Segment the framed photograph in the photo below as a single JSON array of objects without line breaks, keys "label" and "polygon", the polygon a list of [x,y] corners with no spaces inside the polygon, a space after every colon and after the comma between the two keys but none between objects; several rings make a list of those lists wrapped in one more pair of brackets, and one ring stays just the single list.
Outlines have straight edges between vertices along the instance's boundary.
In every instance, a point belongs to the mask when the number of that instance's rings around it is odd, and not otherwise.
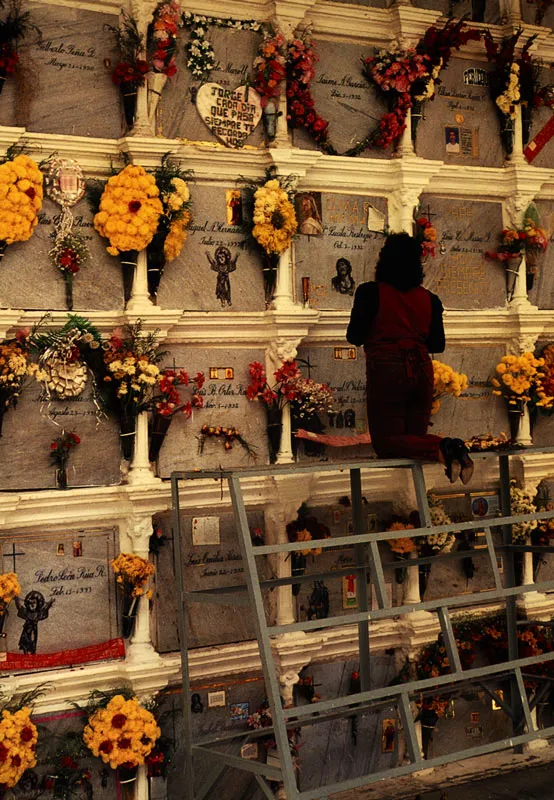
[{"label": "framed photograph", "polygon": [[226,190],[226,221],[227,225],[240,227],[243,223],[243,208],[241,191],[238,189]]},{"label": "framed photograph", "polygon": [[295,199],[296,212],[298,221],[298,233],[311,236],[323,236],[321,192],[301,192],[296,194]]},{"label": "framed photograph", "polygon": [[225,707],[226,703],[226,695],[225,691],[221,690],[222,691],[208,692],[208,708],[212,708]]},{"label": "framed photograph", "polygon": [[500,499],[498,493],[494,492],[475,492],[469,494],[470,502],[470,508],[473,519],[485,519],[498,516],[500,512]]},{"label": "framed photograph", "polygon": [[470,721],[472,724],[476,724],[480,723],[480,712],[471,712],[470,715]]},{"label": "framed photograph", "polygon": [[230,709],[231,717],[232,721],[247,720],[249,716],[249,702],[239,702],[237,703],[231,704]]},{"label": "framed photograph", "polygon": [[243,745],[241,749],[240,754],[241,758],[248,760],[257,760],[259,753],[258,742],[251,742]]},{"label": "framed photograph", "polygon": [[456,126],[445,126],[444,130],[445,148],[445,152],[448,154],[460,154],[461,150],[460,143],[460,128]]},{"label": "framed photograph", "polygon": [[356,574],[347,575],[342,577],[342,605],[343,609],[358,609],[357,588],[357,578]]},{"label": "framed photograph", "polygon": [[381,749],[382,753],[391,753],[395,751],[396,729],[396,720],[392,718],[382,719],[382,728]]}]

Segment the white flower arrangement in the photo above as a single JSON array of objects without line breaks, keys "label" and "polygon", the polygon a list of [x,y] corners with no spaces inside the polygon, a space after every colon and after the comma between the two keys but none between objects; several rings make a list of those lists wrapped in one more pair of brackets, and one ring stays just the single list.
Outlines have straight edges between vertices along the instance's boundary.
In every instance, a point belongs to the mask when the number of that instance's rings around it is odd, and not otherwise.
[{"label": "white flower arrangement", "polygon": [[182,26],[191,30],[191,37],[185,46],[185,51],[187,58],[187,67],[195,78],[207,80],[211,71],[217,66],[217,60],[211,43],[207,38],[208,26],[238,30],[258,32],[263,30],[263,23],[255,20],[238,20],[199,15],[184,11],[182,15]]},{"label": "white flower arrangement", "polygon": [[[510,487],[511,515],[522,515],[535,513],[537,509],[534,503],[531,493],[524,489],[518,487],[515,480],[511,480]],[[514,524],[512,527],[512,542],[515,544],[526,544],[531,531],[537,528],[537,520],[528,520],[530,521]]]},{"label": "white flower arrangement", "polygon": [[[433,551],[446,553],[451,551],[455,543],[456,539],[455,534],[451,532],[441,532],[434,534],[429,534],[426,538],[418,537],[418,541],[427,544]],[[453,522],[446,512],[443,503],[437,496],[430,494],[428,497],[432,526],[439,526],[448,525]]]}]

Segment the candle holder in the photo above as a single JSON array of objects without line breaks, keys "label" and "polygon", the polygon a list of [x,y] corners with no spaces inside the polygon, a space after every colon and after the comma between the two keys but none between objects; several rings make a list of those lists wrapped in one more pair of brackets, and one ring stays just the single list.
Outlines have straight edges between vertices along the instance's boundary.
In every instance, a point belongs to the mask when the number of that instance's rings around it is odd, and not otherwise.
[{"label": "candle holder", "polygon": [[310,292],[310,277],[302,277],[302,290],[304,308],[305,307],[309,306]]}]

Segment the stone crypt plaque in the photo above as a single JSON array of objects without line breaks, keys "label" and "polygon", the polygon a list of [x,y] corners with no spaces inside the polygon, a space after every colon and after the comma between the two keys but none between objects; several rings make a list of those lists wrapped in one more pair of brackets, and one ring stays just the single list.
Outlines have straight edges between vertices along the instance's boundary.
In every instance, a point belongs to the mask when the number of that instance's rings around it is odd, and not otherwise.
[{"label": "stone crypt plaque", "polygon": [[[169,138],[184,138],[195,141],[216,142],[220,140],[213,128],[219,129],[220,125],[207,127],[197,109],[197,96],[200,100],[205,91],[198,79],[194,78],[186,65],[186,58],[184,44],[188,41],[189,33],[185,28],[180,36],[176,54],[177,74],[166,83],[157,112],[158,132]],[[215,69],[210,73],[208,86],[219,85],[222,89],[233,93],[245,84],[248,75],[252,75],[253,65],[260,39],[260,34],[248,31],[226,30],[208,26],[207,35],[213,47],[217,63]],[[254,121],[237,118],[233,122],[240,123],[241,132],[249,134],[241,143],[251,146],[260,146],[264,140],[262,126],[258,125],[253,132],[245,130]],[[210,112],[209,116],[225,120],[218,111],[215,115]],[[254,113],[244,109],[240,113],[247,114]],[[232,119],[230,108],[228,119]],[[229,142],[230,146],[235,147],[237,145]],[[215,105],[223,111],[224,107]]]},{"label": "stone crypt plaque", "polygon": [[[192,418],[187,420],[182,413],[174,417],[160,452],[158,467],[160,477],[169,478],[172,471],[187,469],[205,469],[252,466],[265,464],[268,460],[265,407],[258,401],[248,401],[246,391],[249,382],[248,363],[255,361],[265,362],[265,352],[259,349],[180,347],[171,347],[162,364],[169,367],[174,363],[177,369],[185,368],[192,376],[201,370],[205,376],[205,384],[199,393],[203,398],[203,408],[193,410]],[[236,440],[231,449],[225,450],[223,438],[208,437],[200,453],[201,440],[200,429],[205,424],[214,428],[234,426],[255,450],[256,459],[251,458]]]},{"label": "stone crypt plaque", "polygon": [[[41,657],[64,651],[81,649],[110,642],[118,636],[114,578],[109,561],[115,556],[117,541],[117,529],[103,529],[94,531],[79,530],[42,533],[2,534],[2,572],[16,571],[21,588],[21,596],[10,604],[4,631],[6,635],[5,642],[7,653],[27,657],[21,668],[48,666]],[[71,664],[71,655],[68,654],[64,664]]]},{"label": "stone crypt plaque", "polygon": [[[65,309],[65,282],[59,271],[52,263],[48,254],[54,243],[50,236],[61,213],[59,206],[46,197],[34,233],[27,242],[13,244],[8,247],[2,261],[2,279],[0,287],[0,303],[2,307],[33,309]],[[94,310],[123,309],[123,293],[120,260],[106,253],[106,241],[93,230],[93,215],[86,200],[82,200],[71,209],[74,219],[73,230],[84,237],[90,256],[73,280],[74,311],[78,313],[81,309]]]},{"label": "stone crypt plaque", "polygon": [[[312,308],[351,310],[356,287],[364,281],[373,280],[376,261],[384,240],[384,234],[376,229],[385,225],[387,217],[387,201],[383,198],[370,196],[312,192],[300,192],[296,199],[297,215],[299,226],[294,245],[295,288],[297,301],[305,300],[307,295]],[[367,226],[370,215],[372,231]],[[305,278],[309,279],[306,292]]]},{"label": "stone crypt plaque", "polygon": [[24,389],[15,409],[11,409],[5,414],[0,442],[0,485],[6,490],[51,489],[55,487],[56,468],[50,462],[50,443],[64,431],[77,433],[82,442],[71,451],[68,467],[68,488],[82,486],[115,484],[120,482],[120,450],[119,431],[116,421],[110,418],[97,425],[96,408],[91,392],[90,376],[84,392],[76,398],[51,401],[49,413],[56,424],[45,417],[48,412],[48,400],[41,397],[41,388],[39,384],[30,380]]},{"label": "stone crypt plaque", "polygon": [[500,167],[504,160],[500,135],[500,128],[494,104],[489,95],[488,78],[488,65],[484,62],[453,58],[448,67],[441,72],[441,83],[434,99],[424,104],[424,116],[417,129],[416,149],[417,155],[424,158],[441,160],[448,164],[458,164],[464,166],[477,166]]},{"label": "stone crypt plaque", "polygon": [[[240,547],[233,516],[230,512],[219,513],[217,509],[204,512],[219,517],[220,540],[218,544],[209,545],[205,544],[195,545],[192,537],[193,515],[181,514],[181,520],[184,581],[188,591],[208,589],[220,586],[243,584],[245,580]],[[204,613],[199,613],[200,607],[196,604],[187,604],[187,624],[190,648],[254,639],[253,615],[242,606],[207,605]],[[155,523],[160,526],[168,541],[159,551],[156,578],[157,649],[162,652],[179,650],[177,630],[177,607],[175,587],[175,574],[172,520],[170,514],[161,514],[155,518]],[[248,514],[251,532],[256,528],[263,532],[263,512],[255,511]],[[258,563],[263,574],[263,562],[258,558]]]},{"label": "stone crypt plaque", "polygon": [[160,305],[167,308],[183,308],[187,310],[218,311],[263,311],[265,307],[261,258],[258,253],[245,247],[246,237],[242,229],[242,211],[240,205],[240,193],[235,186],[217,186],[196,184],[192,192],[193,218],[184,247],[179,257],[167,264],[160,285],[158,297]]},{"label": "stone crypt plaque", "polygon": [[549,245],[546,251],[538,256],[537,263],[537,270],[532,288],[529,292],[529,298],[532,303],[542,309],[554,309],[554,201],[548,200],[537,200],[535,204],[539,215],[539,226],[545,230],[549,238]]},{"label": "stone crypt plaque", "polygon": [[439,295],[446,308],[491,308],[504,307],[506,300],[506,289],[504,268],[497,262],[486,259],[484,255],[487,250],[494,250],[498,240],[497,235],[503,230],[501,203],[475,201],[464,198],[449,198],[423,194],[420,201],[420,213],[430,217],[437,232],[436,257],[427,257],[424,267],[426,288]]},{"label": "stone crypt plaque", "polygon": [[[378,97],[375,90],[361,74],[362,58],[372,56],[374,48],[368,45],[358,45],[320,39],[317,43],[318,60],[315,77],[312,82],[311,87],[317,113],[329,122],[329,133],[331,141],[338,153],[342,154],[367,136],[370,131],[376,128],[383,113],[387,110],[385,105]],[[306,131],[299,129],[293,132],[293,144],[304,149],[319,149],[317,145]],[[362,157],[387,158],[392,156],[391,149],[372,148],[361,153]]]},{"label": "stone crypt plaque", "polygon": [[103,29],[105,24],[117,24],[117,16],[86,10],[74,6],[44,3],[33,3],[29,6],[33,19],[43,34],[39,42],[32,32],[20,50],[25,84],[23,89],[13,77],[6,80],[0,103],[0,124],[25,126],[29,131],[109,138],[118,138],[121,134],[121,114],[118,90],[111,80],[110,68],[105,66],[105,61],[114,66],[120,59],[110,34]]},{"label": "stone crypt plaque", "polygon": [[[302,373],[316,381],[328,383],[334,392],[333,412],[321,414],[320,419],[323,430],[314,432],[350,439],[367,432],[365,358],[362,349],[354,347],[345,342],[338,342],[334,345],[304,345],[298,349],[298,359],[305,362],[301,364]],[[346,447],[334,446],[324,446],[293,438],[293,445],[304,455],[312,457],[321,457],[346,460],[366,455],[370,452],[369,445],[359,444]],[[299,420],[296,425],[311,430],[309,425]],[[336,444],[340,446],[340,439],[336,439]]]},{"label": "stone crypt plaque", "polygon": [[458,397],[448,396],[441,398],[439,411],[430,418],[433,424],[430,432],[440,435],[468,438],[474,435],[489,433],[498,436],[502,430],[509,435],[509,424],[503,399],[492,395],[492,387],[490,381],[496,365],[505,353],[505,348],[501,345],[480,345],[466,344],[462,346],[448,346],[445,352],[436,356],[437,360],[448,365],[458,372],[466,373],[468,380],[468,388]]}]

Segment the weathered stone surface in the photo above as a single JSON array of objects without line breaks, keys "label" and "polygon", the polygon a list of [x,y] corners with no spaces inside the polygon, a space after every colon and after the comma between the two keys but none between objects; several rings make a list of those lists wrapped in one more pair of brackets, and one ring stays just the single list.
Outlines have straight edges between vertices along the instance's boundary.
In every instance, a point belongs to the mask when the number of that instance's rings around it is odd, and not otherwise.
[{"label": "weathered stone surface", "polygon": [[25,389],[16,408],[8,411],[5,415],[0,443],[0,484],[4,490],[54,488],[56,468],[50,464],[50,443],[65,430],[78,433],[82,443],[71,451],[67,472],[69,488],[80,486],[114,484],[120,481],[120,455],[119,432],[116,422],[112,419],[104,420],[97,428],[96,409],[91,393],[90,379],[82,395],[74,399],[52,401],[49,412],[57,424],[47,419],[48,401],[41,401],[41,390],[39,384],[31,381]]},{"label": "weathered stone surface", "polygon": [[[48,255],[53,243],[50,235],[54,229],[56,217],[60,214],[60,207],[47,198],[45,198],[37,227],[28,242],[14,244],[8,247],[0,266],[2,281],[0,291],[0,302],[3,307],[34,309],[66,309],[65,282],[61,273],[52,263]],[[74,231],[83,235],[91,256],[73,280],[74,311],[87,310],[109,310],[123,308],[123,294],[120,259],[107,255],[106,248],[108,242],[97,234],[93,227],[93,215],[85,199],[71,209],[75,220]]]},{"label": "weathered stone surface", "polygon": [[[244,584],[245,580],[240,547],[232,513],[220,513],[216,509],[202,512],[220,518],[220,544],[194,546],[192,540],[192,514],[181,514],[184,580],[187,591],[195,591],[230,585]],[[206,605],[203,609],[197,604],[189,604],[187,608],[187,622],[189,637],[189,647],[198,647],[254,639],[253,612],[243,606]],[[173,532],[170,514],[162,514],[155,518],[168,540],[167,545],[161,548],[158,558],[156,580],[156,647],[161,652],[176,651],[179,647],[177,625],[177,596],[174,590],[174,548],[172,538]],[[256,527],[263,529],[263,514],[259,512],[250,512],[249,519],[251,530]]]},{"label": "weathered stone surface", "polygon": [[[217,142],[217,138],[204,123],[197,111],[194,101],[194,90],[199,87],[200,81],[192,76],[186,65],[184,45],[188,39],[188,31],[184,30],[177,49],[176,58],[178,73],[167,82],[161,99],[157,116],[158,132],[169,138],[179,137],[208,142]],[[213,46],[218,65],[209,77],[209,81],[219,84],[225,88],[233,90],[244,84],[246,75],[252,72],[252,68],[261,36],[254,32],[230,30],[209,27],[207,35]],[[263,141],[263,130],[261,125],[245,140],[248,146],[260,146]]]},{"label": "weathered stone surface", "polygon": [[[537,25],[536,15],[537,7],[536,0],[533,2],[521,2],[521,8],[522,18],[525,23],[533,25]],[[541,25],[547,28],[554,29],[554,8],[550,6],[544,15]]]},{"label": "weathered stone surface", "polygon": [[[204,399],[204,408],[193,411],[193,417],[189,421],[181,414],[174,417],[160,454],[158,468],[161,477],[169,477],[173,470],[194,469],[206,469],[222,467],[242,467],[267,463],[268,457],[265,408],[257,401],[251,402],[246,398],[246,388],[249,382],[248,364],[253,361],[264,361],[264,351],[256,350],[236,349],[232,351],[185,347],[174,347],[168,354],[164,363],[169,366],[174,362],[178,368],[186,368],[192,376],[199,371],[205,372],[206,382],[201,392]],[[200,428],[205,424],[212,426],[236,427],[244,437],[256,450],[257,460],[252,460],[241,446],[235,441],[231,450],[225,451],[222,439],[211,438],[206,441],[203,452],[199,452]],[[235,370],[233,379],[210,379],[210,368]]]},{"label": "weathered stone surface", "polygon": [[7,651],[15,653],[22,649],[21,634],[27,619],[29,601],[25,599],[30,592],[39,592],[43,599],[41,608],[53,601],[46,618],[38,620],[37,655],[102,643],[118,636],[118,622],[115,580],[110,565],[110,559],[114,557],[117,547],[117,531],[113,529],[102,529],[94,532],[70,531],[28,533],[2,537],[3,571],[13,571],[15,554],[15,567],[21,587],[21,610],[19,614],[15,602],[10,605],[5,630],[7,634]]},{"label": "weathered stone surface", "polygon": [[482,6],[484,6],[484,17],[483,21],[490,24],[496,24],[500,23],[500,8],[498,0],[473,0],[457,0],[453,3],[443,0],[416,0],[415,5],[420,8],[424,8],[441,11],[447,17],[454,16],[457,18],[468,17],[468,25],[471,25],[471,19],[478,19],[480,14],[482,14]]},{"label": "weathered stone surface", "polygon": [[445,352],[437,356],[438,360],[450,366],[458,372],[464,373],[468,376],[469,386],[459,397],[446,396],[440,399],[441,405],[437,414],[432,417],[433,433],[464,438],[468,438],[474,435],[489,433],[497,435],[502,431],[509,433],[507,413],[503,399],[493,396],[490,381],[496,365],[505,353],[503,346],[482,346],[469,344],[462,347],[448,346]]},{"label": "weathered stone surface", "polygon": [[[377,125],[386,108],[384,104],[377,96],[375,89],[368,84],[361,71],[361,58],[373,55],[372,48],[367,45],[358,45],[347,43],[321,40],[316,43],[319,59],[316,69],[316,74],[311,87],[317,113],[330,123],[329,130],[331,143],[341,155],[367,136]],[[293,136],[294,145],[306,149],[318,149],[318,146],[307,132],[299,129],[294,131]],[[385,158],[392,156],[390,148],[386,152],[378,147],[362,152],[362,157]]]},{"label": "weathered stone surface", "polygon": [[0,124],[5,125],[21,125],[34,132],[61,133],[79,136],[115,138],[121,135],[121,113],[118,88],[112,83],[110,69],[103,64],[106,59],[114,66],[120,59],[111,35],[103,29],[106,24],[117,24],[117,16],[70,6],[45,3],[31,3],[30,8],[34,21],[42,31],[42,41],[36,42],[32,32],[21,49],[21,65],[25,82],[22,90],[14,77],[7,78],[0,104]]},{"label": "weathered stone surface", "polygon": [[425,193],[421,196],[420,213],[430,217],[437,232],[436,256],[427,258],[425,264],[425,286],[440,297],[444,306],[448,308],[492,308],[504,306],[506,297],[505,271],[501,263],[485,259],[485,251],[496,249],[502,226],[502,207],[500,203],[474,201],[442,197]]},{"label": "weathered stone surface", "polygon": [[[242,311],[261,310],[265,308],[261,257],[258,252],[246,248],[246,235],[239,226],[227,223],[226,191],[237,187],[217,187],[198,184],[192,188],[193,219],[187,240],[179,257],[166,266],[159,290],[159,304],[164,307],[206,311],[229,310]],[[212,265],[217,264],[216,253],[219,248],[226,248],[226,263],[221,269],[227,273],[230,290],[230,306],[219,291],[222,279]],[[236,260],[235,269],[229,272],[227,267]]]},{"label": "weathered stone surface", "polygon": [[[348,309],[352,307],[355,289],[364,281],[373,280],[375,266],[379,252],[384,242],[384,234],[368,230],[368,214],[371,206],[384,215],[386,222],[387,206],[386,199],[372,196],[346,195],[324,192],[321,196],[321,218],[320,223],[323,235],[308,235],[302,233],[302,198],[298,201],[299,233],[294,244],[294,254],[296,297],[299,302],[303,301],[302,279],[308,276],[310,280],[310,307],[326,309]],[[339,273],[344,270],[349,273],[342,278]],[[314,199],[320,200],[317,192]]]},{"label": "weathered stone surface", "polygon": [[[453,58],[448,66],[441,74],[441,82],[435,99],[424,104],[424,118],[420,121],[417,131],[416,149],[418,155],[425,158],[441,160],[448,164],[456,164],[462,166],[481,166],[500,167],[503,162],[499,123],[494,104],[490,97],[487,83],[488,65],[484,62]],[[451,128],[457,132],[456,152],[447,149],[448,135]]]}]

